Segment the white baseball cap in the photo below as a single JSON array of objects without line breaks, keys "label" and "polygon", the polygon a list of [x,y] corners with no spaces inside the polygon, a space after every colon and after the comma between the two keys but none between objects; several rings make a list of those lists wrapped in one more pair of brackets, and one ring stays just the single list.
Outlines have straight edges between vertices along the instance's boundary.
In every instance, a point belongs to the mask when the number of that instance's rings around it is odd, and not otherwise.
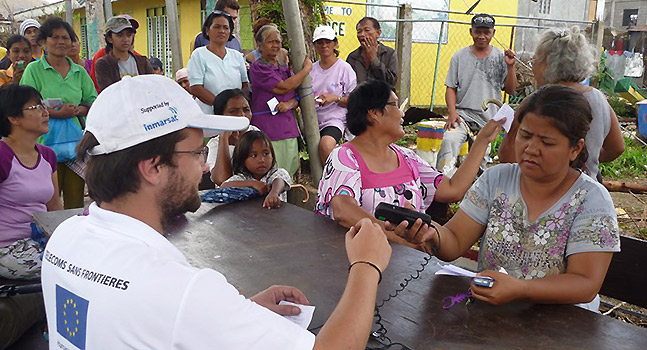
[{"label": "white baseball cap", "polygon": [[118,82],[103,90],[92,105],[87,116],[86,131],[92,133],[100,143],[89,151],[90,155],[108,154],[134,146],[188,127],[193,128],[205,129],[205,137],[215,136],[221,131],[232,131],[243,130],[249,126],[249,119],[242,117],[238,117],[204,114],[198,105],[193,99],[181,86],[165,76],[154,75],[140,75],[135,77],[125,76]]},{"label": "white baseball cap", "polygon": [[39,22],[33,19],[27,19],[23,21],[20,26],[20,35],[24,36],[27,29],[33,27],[38,28],[38,30],[41,26]]},{"label": "white baseball cap", "polygon": [[329,26],[319,26],[314,30],[313,35],[313,43],[321,39],[334,40],[336,37],[335,32],[333,28]]}]

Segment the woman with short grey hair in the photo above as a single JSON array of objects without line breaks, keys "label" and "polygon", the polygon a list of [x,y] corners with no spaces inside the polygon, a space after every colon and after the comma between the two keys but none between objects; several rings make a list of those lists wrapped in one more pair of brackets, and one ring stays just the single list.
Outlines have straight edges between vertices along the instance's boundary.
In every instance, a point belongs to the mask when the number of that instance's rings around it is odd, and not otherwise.
[{"label": "woman with short grey hair", "polygon": [[[550,29],[544,32],[539,41],[534,54],[533,61],[533,71],[538,85],[551,84],[557,84],[563,82],[574,82],[578,83],[587,79],[594,70],[596,61],[595,56],[595,49],[588,42],[585,36],[576,25],[569,30],[564,28],[556,29]],[[537,70],[540,65],[543,69]]]},{"label": "woman with short grey hair", "polygon": [[293,176],[299,168],[297,139],[299,135],[299,131],[293,111],[298,105],[296,90],[311,71],[312,63],[309,57],[305,57],[302,70],[295,74],[278,58],[282,48],[280,31],[273,25],[265,25],[258,30],[255,37],[261,54],[261,58],[253,62],[250,68],[250,77],[253,92],[252,97],[252,115],[251,124],[257,127],[268,135],[275,151],[277,167],[286,169]]},{"label": "woman with short grey hair", "polygon": [[[580,83],[589,77],[596,67],[595,48],[589,44],[585,35],[576,25],[570,28],[550,29],[543,33],[536,48],[534,56],[531,62],[534,76],[538,87],[548,84],[558,84],[572,88],[583,94],[591,105],[593,117],[589,131],[586,136],[586,145],[589,155],[585,170],[588,175],[601,181],[598,171],[600,162],[611,162],[624,152],[624,142],[617,117],[601,91]],[[515,121],[510,131],[505,137],[499,150],[499,157],[501,162],[516,162],[514,151],[514,146],[518,125]]]}]

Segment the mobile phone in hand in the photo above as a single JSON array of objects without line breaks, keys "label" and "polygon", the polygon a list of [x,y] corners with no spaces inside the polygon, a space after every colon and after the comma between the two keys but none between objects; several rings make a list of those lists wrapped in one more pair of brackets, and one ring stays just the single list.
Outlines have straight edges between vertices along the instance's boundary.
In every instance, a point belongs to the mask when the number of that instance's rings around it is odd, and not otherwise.
[{"label": "mobile phone in hand", "polygon": [[428,214],[405,208],[386,203],[379,203],[376,208],[375,212],[375,216],[378,220],[387,221],[395,225],[399,225],[403,220],[408,222],[407,228],[411,228],[414,223],[419,218],[425,223],[429,225],[431,222],[431,218]]},{"label": "mobile phone in hand", "polygon": [[472,278],[472,283],[477,286],[488,288],[492,288],[495,280],[490,277],[484,276],[477,276]]}]

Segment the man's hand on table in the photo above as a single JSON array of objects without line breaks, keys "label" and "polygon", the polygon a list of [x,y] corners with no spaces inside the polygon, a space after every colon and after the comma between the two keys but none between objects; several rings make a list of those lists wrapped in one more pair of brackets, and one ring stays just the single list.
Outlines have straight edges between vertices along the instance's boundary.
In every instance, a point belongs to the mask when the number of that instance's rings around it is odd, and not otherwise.
[{"label": "man's hand on table", "polygon": [[358,261],[362,261],[369,262],[376,265],[381,271],[385,270],[389,263],[391,255],[391,249],[386,236],[379,225],[373,223],[369,218],[364,218],[350,228],[346,235],[346,248],[349,261],[351,264]]},{"label": "man's hand on table", "polygon": [[277,305],[282,301],[287,301],[303,305],[309,305],[309,302],[303,292],[294,287],[278,285],[274,285],[250,298],[254,302],[282,316],[289,316],[298,315],[301,311],[298,307],[287,305]]}]

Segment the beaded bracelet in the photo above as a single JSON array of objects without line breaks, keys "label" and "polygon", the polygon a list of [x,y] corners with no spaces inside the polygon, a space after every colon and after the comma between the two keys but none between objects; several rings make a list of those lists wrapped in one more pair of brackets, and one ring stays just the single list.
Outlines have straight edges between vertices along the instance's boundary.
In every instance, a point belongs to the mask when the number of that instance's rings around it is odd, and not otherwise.
[{"label": "beaded bracelet", "polygon": [[432,247],[432,251],[434,256],[437,256],[441,246],[440,234],[438,228],[433,222],[429,224],[435,229],[437,236],[438,239],[436,244]]},{"label": "beaded bracelet", "polygon": [[378,284],[381,282],[382,278],[382,272],[377,265],[374,264],[368,261],[356,261],[351,264],[350,265],[348,270],[350,271],[352,267],[356,264],[361,263],[366,264],[372,267],[378,272],[379,276]]}]

